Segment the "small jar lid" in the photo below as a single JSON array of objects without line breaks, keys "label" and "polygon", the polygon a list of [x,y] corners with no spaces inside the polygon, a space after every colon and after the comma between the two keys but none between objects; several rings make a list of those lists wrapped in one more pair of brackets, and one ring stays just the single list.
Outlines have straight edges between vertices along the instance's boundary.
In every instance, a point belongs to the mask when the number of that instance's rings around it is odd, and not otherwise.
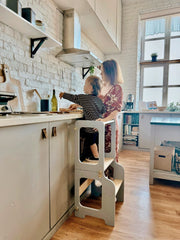
[{"label": "small jar lid", "polygon": [[36,25],[41,26],[43,26],[43,22],[40,20],[36,20]]}]

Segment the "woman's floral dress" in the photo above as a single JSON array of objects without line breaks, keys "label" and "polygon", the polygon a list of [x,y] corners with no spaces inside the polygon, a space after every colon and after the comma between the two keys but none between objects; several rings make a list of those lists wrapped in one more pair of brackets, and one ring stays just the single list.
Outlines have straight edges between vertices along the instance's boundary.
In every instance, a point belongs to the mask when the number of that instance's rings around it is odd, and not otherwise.
[{"label": "woman's floral dress", "polygon": [[[103,118],[105,118],[109,116],[112,112],[116,110],[119,112],[121,111],[122,103],[122,99],[123,95],[121,86],[118,84],[115,85],[114,84],[107,94],[103,96],[101,95],[99,96],[103,102],[106,108],[106,112],[103,114]],[[106,128],[105,147],[105,152],[110,152],[111,150],[111,128],[109,124]],[[118,161],[119,140],[119,128],[117,119],[115,120],[116,122],[116,161]]]}]

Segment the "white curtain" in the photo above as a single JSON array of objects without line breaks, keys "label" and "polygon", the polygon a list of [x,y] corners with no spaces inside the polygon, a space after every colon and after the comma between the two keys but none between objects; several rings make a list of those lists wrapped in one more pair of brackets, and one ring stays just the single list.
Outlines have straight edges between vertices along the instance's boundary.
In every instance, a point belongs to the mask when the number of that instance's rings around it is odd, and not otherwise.
[{"label": "white curtain", "polygon": [[180,32],[180,16],[176,16],[178,17],[172,17],[171,20],[171,31],[174,32]]},{"label": "white curtain", "polygon": [[[165,19],[163,18],[159,19],[153,20],[147,20],[146,23],[146,29],[145,34],[146,36],[153,35],[161,33],[165,33]],[[175,16],[177,17],[172,17],[171,20],[171,32],[180,32],[180,16]]]}]

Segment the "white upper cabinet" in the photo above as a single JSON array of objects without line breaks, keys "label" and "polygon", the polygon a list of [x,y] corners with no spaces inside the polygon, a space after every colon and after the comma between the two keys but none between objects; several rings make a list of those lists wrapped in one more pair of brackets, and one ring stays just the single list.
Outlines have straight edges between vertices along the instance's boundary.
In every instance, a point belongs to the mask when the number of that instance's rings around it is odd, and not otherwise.
[{"label": "white upper cabinet", "polygon": [[122,4],[121,0],[117,0],[117,17],[116,32],[116,43],[118,47],[120,50],[121,52],[121,41],[122,35],[121,37],[122,25]]},{"label": "white upper cabinet", "polygon": [[[110,43],[109,41],[109,46],[106,47],[105,52],[105,53],[109,53],[119,52],[121,51],[121,21],[122,9],[121,0],[110,0],[112,1],[106,0],[87,0],[90,5],[96,14],[98,18],[102,24],[105,30],[111,38],[111,39],[113,43]],[[117,50],[112,49],[111,45],[114,45],[115,43],[116,49]],[[98,34],[97,37],[99,37]],[[105,39],[102,40],[105,41]],[[108,49],[109,47],[109,51]]]},{"label": "white upper cabinet", "polygon": [[87,0],[89,4],[92,8],[95,12],[96,1],[97,0]]},{"label": "white upper cabinet", "polygon": [[81,29],[90,40],[96,44],[101,51],[105,54],[119,53],[121,50],[121,18],[122,12],[121,0],[68,0],[70,1],[64,0],[53,0],[61,10],[65,10],[69,9],[74,8],[78,14],[80,18],[81,25]]},{"label": "white upper cabinet", "polygon": [[110,0],[112,1],[106,0],[96,0],[96,13],[100,20],[111,37],[114,42],[116,43],[116,33],[117,15],[117,1],[119,0]]}]

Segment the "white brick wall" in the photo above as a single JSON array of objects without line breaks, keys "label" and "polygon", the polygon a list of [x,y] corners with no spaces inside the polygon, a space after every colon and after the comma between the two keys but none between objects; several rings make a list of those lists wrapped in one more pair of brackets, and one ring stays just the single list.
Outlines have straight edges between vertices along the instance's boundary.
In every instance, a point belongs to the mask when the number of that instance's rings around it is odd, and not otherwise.
[{"label": "white brick wall", "polygon": [[[35,56],[34,59],[30,58],[30,40],[20,33],[0,22],[0,64],[5,64],[9,65],[11,77],[20,81],[23,94],[23,99],[26,111],[34,111],[39,110],[40,107],[39,100],[35,93],[33,94],[31,90],[35,88],[39,91],[42,96],[47,98],[48,94],[52,95],[52,89],[56,88],[57,98],[59,92],[63,91],[75,93],[82,93],[83,89],[84,80],[82,80],[81,69],[73,67],[60,61],[60,60],[56,58],[54,53],[56,53],[62,49],[51,51],[45,51],[40,49]],[[36,19],[42,20],[45,25],[46,31],[47,33],[62,43],[62,23],[63,17],[61,13],[57,10],[56,6],[52,0],[20,0],[23,7],[31,7],[36,14]],[[100,58],[104,57],[101,51],[82,34],[82,45],[84,49],[89,49]],[[67,107],[70,103],[65,100],[59,100],[59,107]],[[18,106],[13,110],[21,110]],[[5,0],[0,0],[1,3]]]},{"label": "white brick wall", "polygon": [[138,73],[137,56],[138,48],[137,50],[138,42],[138,32],[139,14],[145,12],[149,12],[157,10],[161,10],[171,8],[180,7],[180,0],[151,0],[153,1],[147,0],[123,0],[123,6],[122,10],[123,14],[122,19],[122,50],[121,54],[117,55],[112,55],[106,56],[106,59],[115,58],[120,64],[122,69],[124,80],[124,84],[122,85],[124,94],[124,101],[125,101],[128,93],[137,94],[137,99],[139,94],[138,83],[136,87],[136,81]]},{"label": "white brick wall", "polygon": [[[20,80],[24,98],[25,110],[39,110],[39,100],[35,94],[32,94],[31,89],[37,88],[42,96],[45,97],[49,94],[52,94],[52,89],[55,88],[57,93],[61,91],[65,91],[74,93],[78,93],[82,92],[84,82],[81,76],[81,69],[76,69],[62,62],[56,58],[54,52],[50,51],[44,51],[40,49],[33,60],[30,57],[30,40],[20,33],[15,31],[9,27],[0,22],[0,64],[3,63],[8,64],[12,78]],[[117,59],[121,66],[125,82],[122,86],[124,93],[124,101],[128,93],[138,94],[138,84],[136,87],[137,71],[138,66],[137,60],[138,28],[139,14],[145,12],[170,8],[180,6],[180,0],[155,0],[151,1],[147,0],[123,0],[122,33],[122,52],[118,55],[106,56],[106,59],[113,58]],[[31,7],[36,14],[36,19],[41,19],[44,23],[46,28],[46,32],[56,39],[62,41],[62,15],[56,8],[56,6],[52,0],[21,0],[23,7]],[[89,49],[101,59],[105,58],[100,49],[88,39],[85,34],[82,34],[82,42],[81,47],[85,49]],[[68,106],[69,102],[65,100],[60,100],[60,107],[64,107]],[[57,48],[55,52],[57,53]]]}]

